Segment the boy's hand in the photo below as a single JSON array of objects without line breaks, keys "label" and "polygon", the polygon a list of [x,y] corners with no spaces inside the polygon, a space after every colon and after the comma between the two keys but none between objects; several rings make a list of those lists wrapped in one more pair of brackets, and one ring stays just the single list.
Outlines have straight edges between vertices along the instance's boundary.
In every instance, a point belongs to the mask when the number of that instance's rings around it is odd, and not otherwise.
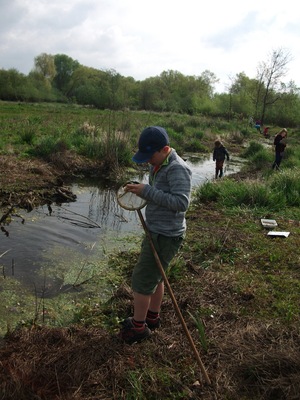
[{"label": "boy's hand", "polygon": [[145,186],[145,184],[139,183],[135,184],[131,183],[127,183],[125,187],[125,191],[131,192],[137,195],[137,196],[141,196],[143,190]]}]

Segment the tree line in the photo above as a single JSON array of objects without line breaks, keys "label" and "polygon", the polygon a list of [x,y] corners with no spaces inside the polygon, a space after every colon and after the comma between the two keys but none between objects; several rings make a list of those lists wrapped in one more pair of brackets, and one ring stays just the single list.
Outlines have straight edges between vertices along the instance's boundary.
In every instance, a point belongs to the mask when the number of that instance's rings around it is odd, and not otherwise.
[{"label": "tree line", "polygon": [[76,60],[64,54],[58,54],[54,55],[43,53],[34,58],[34,67],[27,76],[14,69],[5,70],[0,68],[0,99],[8,101],[76,103],[80,105],[91,106],[102,109],[120,110],[124,109],[182,113],[193,115],[199,114],[230,119],[237,118],[245,119],[250,117],[261,120],[262,124],[266,123],[292,127],[300,124],[300,102],[299,89],[293,81],[286,83],[282,81],[286,74],[288,64],[291,60],[291,55],[281,48],[271,52],[267,60],[258,64],[256,78],[250,78],[243,72],[236,74],[231,80],[225,93],[215,93],[215,86],[218,80],[214,73],[208,70],[203,71],[199,76],[186,76],[175,70],[164,71],[158,76],[148,78],[142,81],[138,81],[131,77],[125,77],[113,70],[100,70],[82,65]]}]

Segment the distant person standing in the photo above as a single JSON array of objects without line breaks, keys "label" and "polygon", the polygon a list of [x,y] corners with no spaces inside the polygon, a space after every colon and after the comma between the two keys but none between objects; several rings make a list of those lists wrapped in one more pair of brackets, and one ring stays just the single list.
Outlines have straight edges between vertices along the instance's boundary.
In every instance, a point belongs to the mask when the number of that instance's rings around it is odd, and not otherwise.
[{"label": "distant person standing", "polygon": [[275,151],[275,160],[272,166],[272,169],[274,169],[278,170],[282,160],[283,156],[287,143],[287,129],[284,128],[279,132],[276,135],[274,139]]},{"label": "distant person standing", "polygon": [[225,159],[226,157],[228,162],[229,160],[229,154],[227,150],[219,140],[215,140],[215,146],[213,152],[213,159],[216,163],[215,170],[215,176],[216,180],[219,176],[221,178],[223,175],[223,167]]},{"label": "distant person standing", "polygon": [[261,132],[261,122],[258,118],[258,120],[256,120],[255,125],[255,127],[260,134]]},{"label": "distant person standing", "polygon": [[269,127],[265,127],[263,131],[263,132],[264,137],[268,137],[267,138],[271,135],[269,135]]}]

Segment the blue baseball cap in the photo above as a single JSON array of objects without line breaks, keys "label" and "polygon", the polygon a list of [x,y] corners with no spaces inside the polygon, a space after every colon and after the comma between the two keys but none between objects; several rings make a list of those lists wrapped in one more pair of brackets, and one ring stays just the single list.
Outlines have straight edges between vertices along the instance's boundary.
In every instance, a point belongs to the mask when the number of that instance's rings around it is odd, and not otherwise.
[{"label": "blue baseball cap", "polygon": [[167,133],[165,129],[159,126],[151,126],[144,129],[141,134],[139,139],[138,146],[138,150],[136,154],[132,157],[132,160],[137,163],[144,163],[148,161],[156,151],[160,150],[165,146],[169,145],[169,138]]}]

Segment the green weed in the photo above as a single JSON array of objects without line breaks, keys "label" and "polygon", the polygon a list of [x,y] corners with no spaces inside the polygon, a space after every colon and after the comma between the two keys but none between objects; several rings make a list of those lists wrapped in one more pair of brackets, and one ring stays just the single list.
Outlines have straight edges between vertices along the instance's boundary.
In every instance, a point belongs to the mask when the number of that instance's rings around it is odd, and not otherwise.
[{"label": "green weed", "polygon": [[25,127],[20,133],[20,142],[28,145],[32,145],[33,144],[36,137],[36,133],[34,128],[30,127]]},{"label": "green weed", "polygon": [[208,348],[208,343],[207,338],[205,332],[205,327],[203,322],[201,318],[198,313],[195,317],[192,313],[191,314],[188,310],[188,313],[194,322],[197,329],[199,335],[199,339],[201,344],[204,351],[207,352]]}]

